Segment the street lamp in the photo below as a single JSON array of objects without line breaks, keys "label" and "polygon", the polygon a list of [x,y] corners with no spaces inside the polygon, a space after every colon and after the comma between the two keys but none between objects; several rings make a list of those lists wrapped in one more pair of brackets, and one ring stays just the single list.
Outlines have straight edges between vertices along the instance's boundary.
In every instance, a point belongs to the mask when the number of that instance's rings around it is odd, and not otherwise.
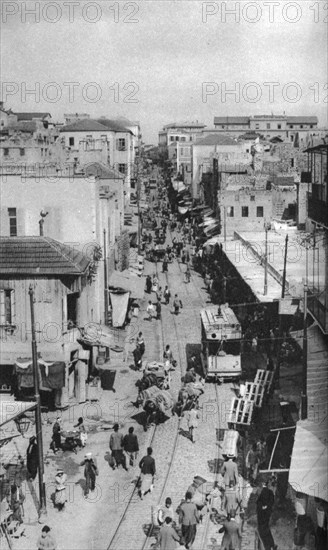
[{"label": "street lamp", "polygon": [[34,314],[34,291],[32,283],[29,288],[31,319],[32,349],[33,372],[35,396],[36,406],[35,411],[36,435],[38,450],[38,469],[39,491],[39,523],[43,523],[44,520],[47,514],[46,507],[46,497],[44,473],[43,445],[41,411],[41,403],[39,389],[39,382],[38,361],[36,341],[35,319]]},{"label": "street lamp", "polygon": [[25,433],[27,432],[31,422],[30,423],[30,419],[25,416],[21,416],[17,418],[16,417],[15,422],[17,429],[22,436],[24,437]]}]

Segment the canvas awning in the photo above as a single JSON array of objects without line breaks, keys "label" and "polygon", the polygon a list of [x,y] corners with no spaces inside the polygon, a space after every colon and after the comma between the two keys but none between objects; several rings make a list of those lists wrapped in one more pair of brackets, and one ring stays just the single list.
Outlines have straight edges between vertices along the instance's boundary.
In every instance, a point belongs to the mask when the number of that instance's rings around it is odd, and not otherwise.
[{"label": "canvas awning", "polygon": [[328,460],[327,421],[320,423],[313,422],[306,420],[297,422],[297,424],[289,474],[289,483],[295,490],[324,500],[328,503],[328,477],[327,468]]},{"label": "canvas awning", "polygon": [[220,223],[221,222],[217,221],[203,228],[206,235],[216,234],[220,232]]},{"label": "canvas awning", "polygon": [[[57,361],[47,362],[40,358],[37,358],[40,390],[47,391],[58,390],[65,386],[65,362],[61,361]],[[20,357],[16,359],[14,367],[14,372],[17,377],[18,388],[30,388],[34,386],[33,362],[31,357],[23,358]]]},{"label": "canvas awning", "polygon": [[110,275],[108,283],[109,287],[120,289],[130,292],[132,297],[138,299],[143,299],[144,295],[145,282],[143,277],[140,277],[128,270],[125,270],[121,272],[115,271]]},{"label": "canvas awning", "polygon": [[1,399],[0,414],[0,427],[7,423],[22,415],[27,411],[32,409],[36,407],[36,402],[28,402],[16,401],[8,400],[8,401]]},{"label": "canvas awning", "polygon": [[[117,343],[117,335],[115,332],[105,325],[96,323],[88,323],[83,329],[83,337],[80,339],[83,344],[90,346],[97,346],[106,347],[117,351],[118,346]],[[81,352],[79,352],[79,358],[81,358],[80,355]]]}]

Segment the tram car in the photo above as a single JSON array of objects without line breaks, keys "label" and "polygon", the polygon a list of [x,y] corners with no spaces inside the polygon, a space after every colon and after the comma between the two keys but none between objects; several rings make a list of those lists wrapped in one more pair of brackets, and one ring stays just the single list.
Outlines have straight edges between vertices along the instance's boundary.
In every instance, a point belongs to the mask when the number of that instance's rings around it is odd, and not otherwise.
[{"label": "tram car", "polygon": [[201,358],[204,377],[206,381],[212,380],[221,382],[227,379],[238,379],[241,374],[241,349],[242,333],[241,326],[233,310],[227,304],[219,306],[214,306],[203,309],[200,313],[201,317],[202,333],[202,345]]}]

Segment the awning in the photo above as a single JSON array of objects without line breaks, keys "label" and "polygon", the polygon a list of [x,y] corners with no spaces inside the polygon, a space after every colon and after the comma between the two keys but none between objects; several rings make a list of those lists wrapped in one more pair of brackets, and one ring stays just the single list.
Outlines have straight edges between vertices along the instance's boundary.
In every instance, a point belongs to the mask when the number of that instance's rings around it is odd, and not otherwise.
[{"label": "awning", "polygon": [[129,234],[133,234],[138,233],[138,225],[136,224],[132,224],[130,225],[124,225],[123,230],[128,232]]},{"label": "awning", "polygon": [[109,287],[120,289],[130,292],[132,297],[138,299],[144,299],[144,294],[145,282],[143,277],[139,277],[134,273],[128,270],[125,270],[121,272],[115,271],[110,275],[108,283]]},{"label": "awning", "polygon": [[327,421],[321,424],[307,420],[297,422],[297,424],[289,475],[289,483],[295,490],[324,500],[328,503],[328,475],[327,470],[328,458]]},{"label": "awning", "polygon": [[214,235],[220,233],[220,223],[218,220],[217,222],[210,225],[206,227],[204,227],[204,231],[206,235],[211,236],[209,235]]},{"label": "awning", "polygon": [[[40,358],[38,358],[38,369],[40,390],[45,391],[58,390],[65,386],[65,362],[61,361],[46,362]],[[29,358],[17,358],[15,362],[14,372],[17,377],[18,388],[29,388],[34,387],[33,362],[32,358],[28,357]]]},{"label": "awning", "polygon": [[36,402],[28,402],[16,401],[8,400],[8,401],[1,399],[0,414],[0,427],[7,423],[22,415],[27,411],[32,409],[36,407]]},{"label": "awning", "polygon": [[[105,325],[96,323],[88,323],[83,329],[83,337],[79,340],[84,344],[90,346],[100,346],[109,348],[117,351],[118,345],[116,332],[111,329]],[[81,358],[80,355],[80,350],[79,353],[79,358]]]},{"label": "awning", "polygon": [[181,181],[173,181],[172,179],[172,183],[173,189],[179,193],[187,189],[183,182]]},{"label": "awning", "polygon": [[113,327],[121,327],[124,325],[127,313],[129,301],[129,292],[118,293],[110,292],[111,305],[112,309],[112,323]]}]

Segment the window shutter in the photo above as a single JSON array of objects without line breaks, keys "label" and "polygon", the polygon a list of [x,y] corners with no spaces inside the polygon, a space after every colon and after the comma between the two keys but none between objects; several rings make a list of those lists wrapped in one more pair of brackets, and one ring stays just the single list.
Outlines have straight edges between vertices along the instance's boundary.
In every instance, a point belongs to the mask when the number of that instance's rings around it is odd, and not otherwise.
[{"label": "window shutter", "polygon": [[62,298],[62,329],[63,331],[67,330],[67,298],[68,297],[64,296]]},{"label": "window shutter", "polygon": [[16,308],[15,291],[13,290],[11,290],[10,298],[11,312],[11,323],[12,325],[16,324]]},{"label": "window shutter", "polygon": [[116,150],[119,150],[119,139],[116,139]]},{"label": "window shutter", "polygon": [[[17,236],[24,236],[26,235],[25,226],[25,222],[26,210],[24,209],[18,208],[17,211]],[[39,228],[37,227],[34,234],[38,235],[39,231]]]},{"label": "window shutter", "polygon": [[5,324],[5,292],[4,290],[0,290],[0,324],[3,325]]}]

